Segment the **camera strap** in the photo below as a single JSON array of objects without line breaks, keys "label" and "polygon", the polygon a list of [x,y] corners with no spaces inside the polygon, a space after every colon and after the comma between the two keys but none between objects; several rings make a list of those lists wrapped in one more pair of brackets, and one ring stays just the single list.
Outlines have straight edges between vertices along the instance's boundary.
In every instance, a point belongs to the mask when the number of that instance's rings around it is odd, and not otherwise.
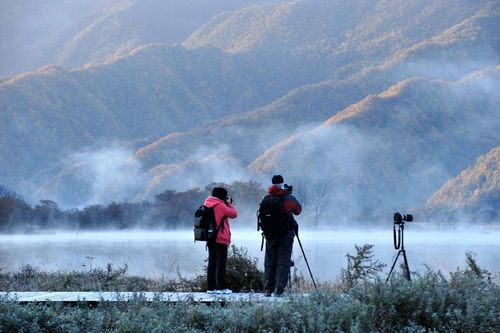
[{"label": "camera strap", "polygon": [[400,228],[398,228],[398,232],[396,236],[396,228],[394,224],[393,226],[393,235],[394,247],[396,250],[400,248],[401,244],[401,232]]}]

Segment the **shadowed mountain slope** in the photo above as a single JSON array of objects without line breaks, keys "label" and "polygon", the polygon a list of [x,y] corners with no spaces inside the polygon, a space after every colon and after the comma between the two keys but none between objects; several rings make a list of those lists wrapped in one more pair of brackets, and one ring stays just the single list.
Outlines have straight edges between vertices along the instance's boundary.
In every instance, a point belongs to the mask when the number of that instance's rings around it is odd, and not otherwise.
[{"label": "shadowed mountain slope", "polygon": [[90,63],[100,63],[125,54],[141,45],[151,43],[164,43],[168,44],[179,43],[215,15],[221,12],[234,10],[250,5],[266,3],[270,0],[221,0],[215,1],[193,0],[188,1],[172,0],[40,0],[34,1],[20,0],[18,1],[4,1],[0,15],[0,49],[2,60],[0,64],[0,76],[11,75],[51,64],[55,64],[67,68],[77,67]]},{"label": "shadowed mountain slope", "polygon": [[58,55],[64,48],[64,44],[69,43],[73,37],[90,25],[102,15],[109,11],[118,10],[130,2],[126,0],[90,0],[86,1],[74,0],[41,0],[37,1],[22,0],[18,1],[2,1],[2,9],[0,13],[0,53],[2,60],[0,64],[0,76],[11,75],[32,70],[47,65],[56,63]]},{"label": "shadowed mountain slope", "polygon": [[54,66],[17,76],[0,84],[0,175],[6,185],[13,185],[17,181],[24,180],[43,168],[55,163],[72,151],[105,141],[151,139],[172,131],[184,130],[224,116],[228,114],[246,111],[274,99],[273,91],[263,91],[253,80],[252,76],[240,74],[238,63],[232,58],[214,49],[188,51],[183,48],[149,45],[136,50],[129,55],[110,64],[69,71]]}]

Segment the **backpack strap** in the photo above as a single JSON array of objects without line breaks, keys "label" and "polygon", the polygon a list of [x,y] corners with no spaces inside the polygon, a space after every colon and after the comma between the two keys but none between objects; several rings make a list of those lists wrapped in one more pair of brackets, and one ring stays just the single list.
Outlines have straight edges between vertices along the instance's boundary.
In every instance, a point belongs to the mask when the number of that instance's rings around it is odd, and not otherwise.
[{"label": "backpack strap", "polygon": [[284,221],[288,230],[293,228],[292,224],[293,224],[291,219],[289,215],[291,214],[285,212],[284,202],[288,197],[290,194],[285,192],[285,193],[278,195],[279,199],[281,200],[282,208],[282,214],[285,220]]},{"label": "backpack strap", "polygon": [[[217,236],[218,234],[221,229],[223,230],[224,224],[224,216],[221,220],[221,222],[219,226],[216,230],[217,230]],[[206,250],[208,250],[208,241],[206,245]],[[216,239],[215,238],[214,243],[216,243]]]},{"label": "backpack strap", "polygon": [[[217,227],[216,231],[217,229],[217,236],[220,230],[224,230],[224,220],[225,216],[222,216],[220,223],[221,224]],[[215,219],[215,207],[213,208],[214,212],[214,219],[216,223],[217,221]]]},{"label": "backpack strap", "polygon": [[224,230],[224,215],[221,220],[220,225],[217,229],[217,234],[220,230]]}]

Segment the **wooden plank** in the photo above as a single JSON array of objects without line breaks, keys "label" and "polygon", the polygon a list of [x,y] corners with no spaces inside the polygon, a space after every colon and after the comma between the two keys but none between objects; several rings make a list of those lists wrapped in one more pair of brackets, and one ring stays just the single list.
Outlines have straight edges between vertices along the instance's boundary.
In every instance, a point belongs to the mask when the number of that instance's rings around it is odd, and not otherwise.
[{"label": "wooden plank", "polygon": [[[265,297],[263,293],[245,293],[219,294],[213,295],[200,292],[0,292],[0,301],[31,302],[99,302],[103,301],[114,302],[120,302],[138,299],[146,301],[158,301],[174,303],[181,301],[188,301],[200,303],[225,302],[233,302],[240,301],[251,302],[278,301],[286,299],[286,297]],[[294,294],[297,295],[308,296],[308,294]]]}]

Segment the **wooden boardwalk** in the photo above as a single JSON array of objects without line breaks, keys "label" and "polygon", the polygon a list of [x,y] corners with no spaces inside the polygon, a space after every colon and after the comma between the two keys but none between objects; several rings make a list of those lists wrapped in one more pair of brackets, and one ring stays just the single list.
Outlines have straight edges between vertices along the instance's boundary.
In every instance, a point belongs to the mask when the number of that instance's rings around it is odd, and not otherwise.
[{"label": "wooden boardwalk", "polygon": [[[223,303],[240,301],[249,302],[282,301],[288,297],[265,297],[263,293],[244,293],[222,294],[210,295],[203,292],[0,292],[0,301],[12,301],[24,303],[29,302],[53,302],[76,303],[80,302],[95,303],[104,301],[111,302],[125,302],[133,300],[153,301],[157,301],[173,303],[185,301],[199,303],[210,303],[219,302]],[[308,294],[299,294],[306,296]]]}]

